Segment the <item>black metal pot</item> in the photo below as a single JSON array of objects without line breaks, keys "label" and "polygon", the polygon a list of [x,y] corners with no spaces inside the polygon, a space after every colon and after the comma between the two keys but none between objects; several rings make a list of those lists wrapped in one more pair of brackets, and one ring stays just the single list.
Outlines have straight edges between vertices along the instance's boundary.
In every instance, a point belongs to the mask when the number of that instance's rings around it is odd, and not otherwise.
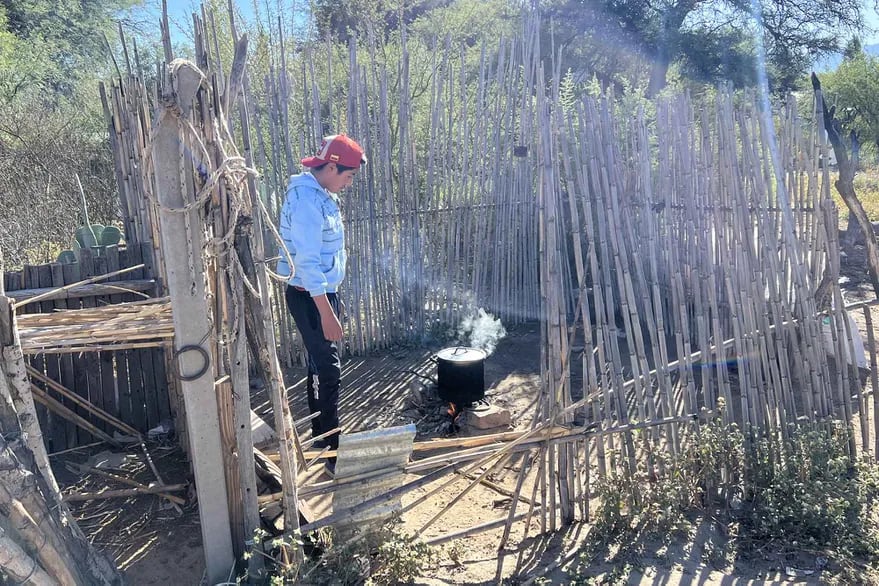
[{"label": "black metal pot", "polygon": [[434,358],[437,365],[438,394],[441,399],[459,406],[465,406],[483,399],[485,395],[484,370],[484,362],[487,354],[480,349],[467,347],[453,347],[440,350]]}]

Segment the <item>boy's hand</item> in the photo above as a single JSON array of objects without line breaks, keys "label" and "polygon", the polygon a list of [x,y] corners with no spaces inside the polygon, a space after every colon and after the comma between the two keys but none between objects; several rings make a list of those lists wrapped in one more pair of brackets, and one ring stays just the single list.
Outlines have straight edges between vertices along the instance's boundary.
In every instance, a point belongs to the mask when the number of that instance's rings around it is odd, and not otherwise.
[{"label": "boy's hand", "polygon": [[326,340],[333,342],[337,342],[343,339],[343,330],[338,318],[332,308],[326,295],[326,294],[314,296],[313,299],[318,309],[320,316],[322,329]]},{"label": "boy's hand", "polygon": [[321,324],[325,339],[329,341],[336,342],[341,341],[343,337],[343,330],[338,318],[330,311],[328,315],[321,314]]}]

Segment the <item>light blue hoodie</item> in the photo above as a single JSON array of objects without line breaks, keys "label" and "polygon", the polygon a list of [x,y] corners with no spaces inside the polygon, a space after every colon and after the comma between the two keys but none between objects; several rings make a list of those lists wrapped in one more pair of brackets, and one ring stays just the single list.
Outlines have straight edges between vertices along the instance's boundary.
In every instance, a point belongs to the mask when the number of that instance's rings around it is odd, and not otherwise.
[{"label": "light blue hoodie", "polygon": [[[345,275],[347,257],[345,249],[343,224],[337,197],[322,187],[309,171],[291,176],[280,217],[280,234],[292,258],[295,270],[287,283],[306,289],[312,297],[336,292]],[[280,275],[289,277],[292,273],[285,252],[281,248],[277,271]]]}]

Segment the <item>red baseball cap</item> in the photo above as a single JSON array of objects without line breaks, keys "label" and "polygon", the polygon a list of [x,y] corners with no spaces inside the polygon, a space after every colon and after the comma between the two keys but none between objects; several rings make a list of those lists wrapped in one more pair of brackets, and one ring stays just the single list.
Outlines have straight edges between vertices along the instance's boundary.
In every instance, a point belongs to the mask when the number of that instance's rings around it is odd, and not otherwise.
[{"label": "red baseball cap", "polygon": [[332,162],[348,167],[356,168],[367,162],[363,148],[354,140],[344,134],[331,135],[324,138],[316,155],[301,159],[301,164],[306,167],[315,167]]}]

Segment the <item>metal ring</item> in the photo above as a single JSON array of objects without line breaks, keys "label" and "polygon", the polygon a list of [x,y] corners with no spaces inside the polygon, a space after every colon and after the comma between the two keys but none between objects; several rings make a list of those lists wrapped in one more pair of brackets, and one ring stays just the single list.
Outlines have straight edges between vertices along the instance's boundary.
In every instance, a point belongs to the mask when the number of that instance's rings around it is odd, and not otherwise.
[{"label": "metal ring", "polygon": [[[189,344],[191,345],[186,345],[176,350],[175,354],[177,373],[180,380],[188,382],[198,379],[206,373],[210,365],[210,357],[207,351],[199,345],[195,344]],[[203,364],[197,372],[191,375],[185,375],[181,372],[179,359],[181,354],[190,351],[196,351],[203,357]]]}]

